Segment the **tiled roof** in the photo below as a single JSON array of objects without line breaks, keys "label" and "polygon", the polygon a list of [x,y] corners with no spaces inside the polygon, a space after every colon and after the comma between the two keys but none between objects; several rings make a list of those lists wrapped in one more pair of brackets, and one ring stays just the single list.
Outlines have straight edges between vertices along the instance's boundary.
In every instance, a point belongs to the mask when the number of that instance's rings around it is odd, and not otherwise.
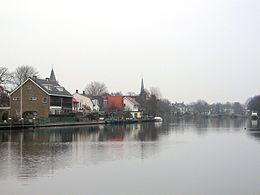
[{"label": "tiled roof", "polygon": [[60,86],[58,82],[56,81],[52,81],[48,79],[43,79],[33,78],[35,79],[31,79],[35,82],[50,95],[65,96],[67,96],[72,97],[72,96],[64,87]]}]

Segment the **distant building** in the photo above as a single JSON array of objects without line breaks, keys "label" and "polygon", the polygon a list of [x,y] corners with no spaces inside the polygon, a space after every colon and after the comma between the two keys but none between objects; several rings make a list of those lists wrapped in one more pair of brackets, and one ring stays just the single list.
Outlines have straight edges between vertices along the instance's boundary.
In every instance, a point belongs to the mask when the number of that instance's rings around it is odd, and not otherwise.
[{"label": "distant building", "polygon": [[10,113],[12,117],[22,117],[22,114],[26,112],[31,112],[38,116],[43,117],[47,117],[50,115],[54,115],[70,113],[72,110],[72,96],[64,87],[60,85],[56,79],[53,68],[51,72],[50,78],[43,79],[39,79],[35,77],[33,78],[29,78],[10,93]]},{"label": "distant building", "polygon": [[172,112],[174,115],[175,116],[182,116],[186,113],[190,111],[189,110],[188,108],[184,103],[184,102],[179,103],[177,102],[176,102],[172,104],[172,109],[171,107]]}]

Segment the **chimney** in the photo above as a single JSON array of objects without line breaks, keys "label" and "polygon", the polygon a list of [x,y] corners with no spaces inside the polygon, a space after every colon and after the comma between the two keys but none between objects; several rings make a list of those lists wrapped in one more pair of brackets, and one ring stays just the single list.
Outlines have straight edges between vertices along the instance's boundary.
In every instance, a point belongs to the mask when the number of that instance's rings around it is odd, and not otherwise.
[{"label": "chimney", "polygon": [[78,93],[78,89],[76,89],[76,93]]},{"label": "chimney", "polygon": [[85,91],[83,91],[83,95],[85,95]]},{"label": "chimney", "polygon": [[34,74],[33,79],[36,80],[37,78],[36,74],[35,76]]},{"label": "chimney", "polygon": [[46,81],[49,81],[49,78],[47,76]]}]

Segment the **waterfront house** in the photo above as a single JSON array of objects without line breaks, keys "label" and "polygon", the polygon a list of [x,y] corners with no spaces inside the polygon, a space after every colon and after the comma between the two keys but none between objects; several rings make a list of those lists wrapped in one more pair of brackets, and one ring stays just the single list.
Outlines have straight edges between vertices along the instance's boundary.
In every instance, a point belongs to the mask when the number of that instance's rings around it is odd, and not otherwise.
[{"label": "waterfront house", "polygon": [[72,110],[72,96],[64,87],[60,85],[56,79],[53,68],[51,72],[50,78],[42,79],[36,78],[38,77],[29,78],[10,93],[10,113],[12,117],[21,117],[26,112],[30,112],[40,117],[47,117],[50,115],[69,114]]},{"label": "waterfront house", "polygon": [[85,93],[85,92],[84,90],[82,94],[80,94],[77,89],[76,91],[77,92],[73,94],[73,98],[77,101],[77,105],[75,106],[73,106],[73,111],[76,112],[90,112],[94,110],[94,105],[92,101]]},{"label": "waterfront house", "polygon": [[127,96],[126,95],[123,99],[124,111],[130,112],[130,114],[131,114],[133,118],[141,118],[141,112],[139,110],[140,105],[134,98]]},{"label": "waterfront house", "polygon": [[105,96],[104,99],[104,105],[107,109],[109,111],[115,111],[113,112],[120,111],[129,112],[132,116],[134,118],[141,118],[141,113],[139,110],[140,105],[134,98],[127,96]]}]

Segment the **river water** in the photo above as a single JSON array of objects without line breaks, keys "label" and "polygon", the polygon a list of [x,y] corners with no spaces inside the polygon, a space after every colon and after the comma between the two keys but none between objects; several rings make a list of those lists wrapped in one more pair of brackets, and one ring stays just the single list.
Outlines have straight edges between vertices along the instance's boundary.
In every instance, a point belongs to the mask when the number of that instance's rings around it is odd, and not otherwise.
[{"label": "river water", "polygon": [[260,194],[260,133],[255,122],[238,119],[228,120],[210,119],[198,121],[177,121],[169,123],[150,123],[115,126],[97,126],[74,128],[64,128],[44,129],[26,132],[20,131],[16,132],[0,132],[0,194],[55,194],[124,195],[156,195],[189,194],[193,195],[214,194],[219,195]]}]

